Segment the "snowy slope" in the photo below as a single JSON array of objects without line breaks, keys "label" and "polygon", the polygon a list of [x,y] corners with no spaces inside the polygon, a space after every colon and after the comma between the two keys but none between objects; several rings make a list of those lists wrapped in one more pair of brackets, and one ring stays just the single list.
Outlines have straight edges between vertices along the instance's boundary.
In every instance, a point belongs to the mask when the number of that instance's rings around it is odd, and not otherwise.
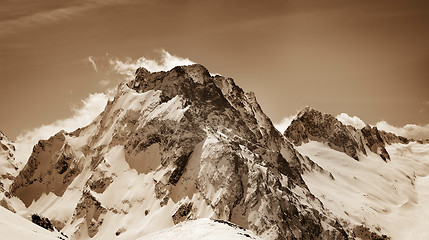
[{"label": "snowy slope", "polygon": [[0,239],[19,240],[35,239],[42,240],[56,240],[60,239],[58,235],[47,230],[23,218],[18,215],[11,212],[0,206]]},{"label": "snowy slope", "polygon": [[0,177],[1,187],[5,189],[8,189],[13,179],[18,173],[18,169],[15,162],[15,147],[11,141],[1,132],[0,133]]},{"label": "snowy slope", "polygon": [[303,178],[310,190],[346,227],[354,229],[352,236],[363,238],[369,238],[368,229],[381,235],[386,235],[394,239],[428,239],[429,231],[425,220],[429,217],[427,209],[429,203],[428,199],[429,187],[429,144],[388,133],[367,125],[362,128],[356,128],[344,124],[330,114],[322,113],[308,107],[300,112],[285,132],[285,136],[295,144],[298,152],[307,157],[310,162],[314,162],[317,167],[307,167],[303,174]]},{"label": "snowy slope", "polygon": [[429,144],[421,144],[413,142],[408,144],[393,144],[386,147],[391,157],[391,161],[385,163],[377,154],[361,155],[359,162],[343,153],[333,150],[323,143],[311,141],[298,147],[298,151],[309,157],[325,170],[332,174],[334,179],[320,172],[307,172],[303,176],[312,193],[316,195],[328,209],[341,218],[351,223],[364,225],[374,230],[387,235],[394,239],[429,239],[429,228],[427,228],[427,219],[429,219]]},{"label": "snowy slope", "polygon": [[252,239],[257,240],[261,239],[248,230],[239,227],[230,223],[221,222],[203,218],[196,220],[191,220],[183,222],[173,227],[169,228],[163,230],[143,237],[137,240],[157,240],[161,239],[166,240],[215,240],[219,239],[226,240],[248,240]]}]

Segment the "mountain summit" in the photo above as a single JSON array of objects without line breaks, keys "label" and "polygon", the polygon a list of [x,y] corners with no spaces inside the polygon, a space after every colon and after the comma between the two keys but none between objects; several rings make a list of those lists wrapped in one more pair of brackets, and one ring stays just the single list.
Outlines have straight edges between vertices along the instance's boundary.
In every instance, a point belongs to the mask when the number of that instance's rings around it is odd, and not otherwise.
[{"label": "mountain summit", "polygon": [[[339,189],[345,184],[335,170],[320,157],[319,150],[360,165],[359,159],[372,157],[372,152],[386,164],[394,161],[397,155],[390,156],[386,149],[396,138],[368,126],[360,130],[344,125],[332,116],[307,108],[300,113],[283,135],[275,129],[270,119],[264,114],[253,93],[246,93],[229,78],[214,76],[201,64],[175,67],[169,71],[151,72],[143,68],[137,69],[135,79],[119,85],[114,99],[108,102],[103,112],[90,124],[70,133],[63,131],[35,145],[27,163],[14,178],[9,191],[13,198],[24,202],[16,207],[20,212],[35,213],[71,239],[135,239],[160,236],[172,236],[166,229],[179,233],[199,222],[245,237],[257,235],[263,239],[347,239],[357,237],[363,239],[382,239],[383,230],[374,224],[357,221],[359,212],[347,212],[352,208],[345,204],[336,209],[334,203],[343,201],[325,190],[318,183],[323,182]],[[327,149],[313,142],[323,142],[333,149]],[[190,222],[201,218],[213,219]]]},{"label": "mountain summit", "polygon": [[196,64],[176,67],[166,72],[150,72],[142,68],[137,69],[135,79],[127,84],[120,85],[114,100],[108,103],[103,113],[88,126],[71,133],[61,132],[47,140],[40,141],[34,148],[27,164],[16,178],[11,188],[11,193],[22,200],[29,209],[46,209],[39,213],[48,217],[57,228],[71,236],[78,238],[93,237],[105,239],[120,238],[129,239],[190,219],[205,217],[230,221],[250,230],[267,239],[312,238],[323,236],[343,236],[345,230],[323,210],[323,206],[309,191],[301,176],[303,159],[274,127],[268,117],[264,114],[252,93],[246,93],[229,78],[218,76],[211,76],[204,66]]}]

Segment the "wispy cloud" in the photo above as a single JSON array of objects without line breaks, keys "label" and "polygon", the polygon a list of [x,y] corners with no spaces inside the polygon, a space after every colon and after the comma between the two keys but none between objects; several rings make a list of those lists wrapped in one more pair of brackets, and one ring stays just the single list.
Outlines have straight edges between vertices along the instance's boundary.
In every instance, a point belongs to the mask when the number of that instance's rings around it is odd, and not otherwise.
[{"label": "wispy cloud", "polygon": [[105,80],[107,79],[99,81],[99,85],[103,87],[106,87],[110,82],[110,80]]},{"label": "wispy cloud", "polygon": [[[33,13],[29,13],[13,18],[2,21],[0,21],[0,37],[5,35],[9,33],[18,31],[23,28],[36,26],[48,24],[59,21],[67,19],[71,17],[82,13],[89,10],[97,8],[111,5],[120,4],[126,3],[131,1],[121,0],[90,0],[88,1],[71,1],[72,5],[66,6],[62,6],[58,8],[45,10],[43,9]],[[7,8],[7,5],[2,7]]]},{"label": "wispy cloud", "polygon": [[342,113],[336,116],[336,118],[341,122],[346,125],[350,125],[358,129],[364,128],[366,124],[362,121],[359,117],[355,116],[352,117],[350,116],[346,113]]},{"label": "wispy cloud", "polygon": [[[104,109],[108,100],[114,96],[114,90],[108,90],[104,93],[97,93],[91,94],[81,102],[80,106],[72,108],[72,115],[68,118],[58,120],[50,124],[41,126],[33,129],[22,132],[15,140],[15,145],[17,148],[16,156],[19,163],[24,164],[27,160],[31,152],[33,145],[42,139],[47,139],[62,130],[70,132],[80,127],[83,127],[91,123]],[[119,73],[127,77],[134,77],[135,70],[139,67],[144,67],[151,71],[165,71],[179,65],[188,65],[194,63],[188,59],[177,57],[162,49],[160,60],[153,60],[142,57],[136,60],[128,59],[124,61],[117,59],[113,59],[107,56],[103,58],[95,58],[91,56],[87,59],[92,65],[95,71],[112,71]],[[106,79],[99,82],[100,86],[107,86],[111,81]],[[108,70],[107,66],[114,69]],[[96,64],[96,59],[99,64]]]},{"label": "wispy cloud", "polygon": [[297,114],[283,118],[279,123],[274,123],[274,127],[283,134],[285,131],[289,126],[294,119],[295,119],[296,115]]},{"label": "wispy cloud", "polygon": [[22,167],[27,161],[32,151],[34,145],[41,139],[47,139],[62,130],[69,132],[73,131],[79,127],[83,127],[91,123],[104,109],[108,101],[113,95],[113,91],[107,91],[107,93],[100,93],[90,94],[87,98],[83,100],[80,106],[72,109],[73,113],[69,118],[58,120],[50,124],[41,126],[33,129],[22,132],[16,139],[14,142],[16,148],[15,157],[18,164]]},{"label": "wispy cloud", "polygon": [[409,138],[418,139],[429,139],[429,124],[423,126],[414,124],[408,124],[402,127],[397,127],[390,124],[385,121],[381,121],[381,122],[376,123],[376,127],[379,129],[389,132],[391,132],[397,135]]},{"label": "wispy cloud", "polygon": [[135,60],[129,58],[122,60],[115,58],[109,61],[112,66],[116,72],[124,76],[128,79],[133,79],[136,69],[140,67],[143,67],[152,72],[161,71],[167,71],[177,66],[188,65],[194,64],[195,63],[187,58],[182,58],[171,54],[165,50],[161,50],[160,60],[149,59],[144,57],[141,57]]},{"label": "wispy cloud", "polygon": [[418,113],[421,114],[425,112],[426,112],[426,110],[429,106],[429,101],[426,101],[422,103],[423,105],[423,107],[419,109]]},{"label": "wispy cloud", "polygon": [[34,129],[26,131],[22,133],[17,137],[16,142],[20,143],[24,143],[32,145],[36,144],[40,139],[46,139],[53,135],[62,130],[69,132],[73,131],[80,127],[84,127],[93,121],[104,109],[106,105],[108,100],[113,94],[111,91],[107,93],[100,93],[90,94],[86,99],[82,100],[81,105],[72,109],[72,116],[68,118],[59,120],[47,125],[43,125]]},{"label": "wispy cloud", "polygon": [[[37,143],[41,139],[46,139],[62,130],[69,132],[73,131],[78,128],[85,126],[92,122],[94,118],[102,112],[109,98],[113,97],[114,91],[108,89],[106,93],[100,93],[90,94],[86,99],[82,100],[81,105],[72,109],[72,116],[65,119],[58,120],[50,124],[41,126],[31,130],[25,131],[18,136],[16,140],[17,143],[33,145]],[[139,67],[144,67],[150,71],[165,71],[179,65],[188,65],[194,63],[188,59],[175,56],[162,49],[161,52],[161,57],[159,61],[142,57],[136,60],[128,59],[124,61],[117,59],[109,59],[109,66],[114,68],[112,70],[128,77],[134,77],[135,70]],[[94,57],[90,56],[87,60],[93,65],[93,68],[99,70]],[[99,82],[100,86],[107,86],[111,81],[106,79]],[[103,69],[107,66],[103,66],[103,59],[102,59],[101,68]]]},{"label": "wispy cloud", "polygon": [[91,64],[93,69],[94,69],[95,72],[98,72],[97,66],[93,58],[93,56],[89,56],[87,59]]}]

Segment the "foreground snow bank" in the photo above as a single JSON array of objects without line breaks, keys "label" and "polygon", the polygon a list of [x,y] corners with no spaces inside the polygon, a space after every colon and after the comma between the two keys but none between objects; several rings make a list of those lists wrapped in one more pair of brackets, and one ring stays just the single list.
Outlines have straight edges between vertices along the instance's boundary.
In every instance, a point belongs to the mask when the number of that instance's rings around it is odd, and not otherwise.
[{"label": "foreground snow bank", "polygon": [[0,206],[0,227],[1,239],[27,239],[50,240],[58,240],[56,233],[49,232],[49,231],[25,219],[18,215],[13,213],[6,209]]},{"label": "foreground snow bank", "polygon": [[200,239],[209,240],[220,239],[224,240],[257,239],[261,239],[258,237],[249,230],[244,229],[237,226],[231,223],[223,221],[211,220],[212,219],[201,218],[203,219],[192,220],[186,221],[164,230],[147,235],[138,240],[156,240],[160,239],[169,240],[202,240]]}]

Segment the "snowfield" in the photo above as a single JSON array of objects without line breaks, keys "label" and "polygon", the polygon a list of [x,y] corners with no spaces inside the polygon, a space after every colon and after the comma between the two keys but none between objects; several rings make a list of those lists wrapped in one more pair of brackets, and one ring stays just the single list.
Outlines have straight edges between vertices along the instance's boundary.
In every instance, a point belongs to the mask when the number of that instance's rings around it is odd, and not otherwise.
[{"label": "snowfield", "polygon": [[230,223],[219,222],[219,221],[202,218],[203,219],[185,221],[170,228],[165,229],[161,231],[153,233],[138,239],[139,240],[161,240],[159,239],[168,240],[220,240],[218,239],[227,240],[248,240],[252,239],[257,240],[262,240],[250,231],[239,227]]},{"label": "snowfield", "polygon": [[296,148],[300,153],[307,156],[332,175],[334,179],[330,178],[328,174],[315,171],[306,173],[302,176],[313,194],[317,196],[328,209],[341,218],[358,225],[362,224],[398,240],[409,239],[429,239],[429,229],[427,223],[429,216],[429,144],[421,144],[413,142],[406,144],[393,144],[386,147],[391,157],[391,161],[385,162],[377,155],[371,152],[366,156],[361,154],[359,162],[343,153],[333,150],[323,143],[311,141]]},{"label": "snowfield", "polygon": [[23,218],[18,215],[13,213],[6,209],[0,206],[0,239],[17,240],[27,240],[31,239],[44,240],[58,240],[59,234],[51,232],[35,224],[30,221]]}]

